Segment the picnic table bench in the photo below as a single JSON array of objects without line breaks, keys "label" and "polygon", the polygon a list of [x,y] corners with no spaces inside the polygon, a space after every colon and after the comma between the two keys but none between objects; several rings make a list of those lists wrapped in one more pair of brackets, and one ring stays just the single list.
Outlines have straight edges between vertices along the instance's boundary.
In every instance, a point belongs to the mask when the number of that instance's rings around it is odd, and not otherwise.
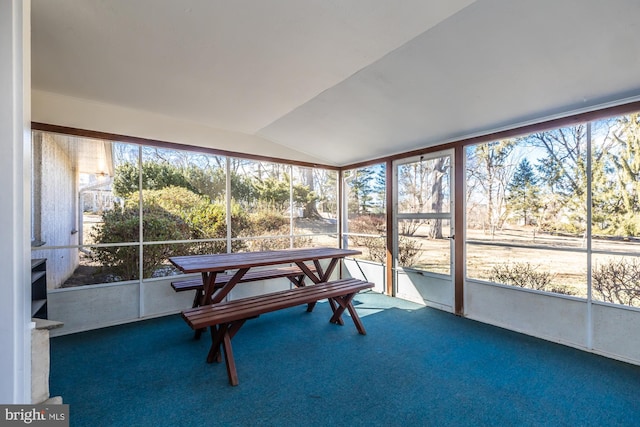
[{"label": "picnic table bench", "polygon": [[[304,286],[304,281],[306,274],[297,266],[285,266],[264,270],[251,270],[245,273],[240,280],[239,283],[273,279],[286,277],[296,286]],[[204,286],[202,277],[196,277],[192,278],[170,282],[172,287],[176,292],[191,291],[196,290],[192,307],[194,308],[206,302],[202,302],[204,295]],[[235,273],[220,274],[216,275],[213,286],[217,289],[221,288],[233,278]],[[316,272],[315,266],[311,266],[310,271]]]},{"label": "picnic table bench", "polygon": [[238,384],[238,377],[232,349],[231,340],[247,320],[269,312],[304,304],[308,304],[307,312],[312,311],[315,304],[318,300],[328,299],[333,312],[329,322],[336,324],[343,324],[341,316],[347,309],[359,334],[365,335],[366,331],[359,317],[352,304],[352,300],[357,293],[363,290],[372,288],[375,284],[357,279],[342,279],[337,281],[326,282],[250,297],[214,304],[206,305],[183,311],[182,316],[192,329],[197,330],[209,327],[211,331],[211,337],[212,343],[207,358],[207,362],[221,361],[220,346],[223,349],[229,381],[234,386]]}]

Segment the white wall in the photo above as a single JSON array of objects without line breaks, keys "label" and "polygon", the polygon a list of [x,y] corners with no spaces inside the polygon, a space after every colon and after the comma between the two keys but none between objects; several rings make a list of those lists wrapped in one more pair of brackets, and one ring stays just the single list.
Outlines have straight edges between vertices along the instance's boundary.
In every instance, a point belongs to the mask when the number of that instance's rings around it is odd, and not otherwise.
[{"label": "white wall", "polygon": [[640,310],[633,308],[595,302],[590,304],[586,300],[562,295],[552,295],[536,291],[472,281],[467,281],[465,285],[465,317],[555,342],[560,343],[620,360],[640,365],[640,340],[630,338],[630,332],[640,329]]},{"label": "white wall", "polygon": [[344,264],[343,277],[351,277],[374,283],[375,285],[372,291],[384,293],[386,289],[386,275],[385,268],[382,264],[375,262],[358,259],[345,259]]},{"label": "white wall", "polygon": [[[170,287],[171,281],[192,277],[199,277],[199,275],[186,275],[184,276],[174,276],[158,279],[150,279],[140,282],[136,281],[56,289],[48,291],[48,315],[49,319],[65,323],[63,327],[51,330],[51,336],[58,336],[150,318],[178,313],[192,306],[194,291],[176,292]],[[237,285],[229,295],[229,299],[234,299],[291,288],[292,284],[285,277],[262,281],[255,281]],[[329,262],[322,260],[321,263],[325,268]],[[337,278],[337,268],[332,277]],[[350,276],[346,272],[345,277]]]},{"label": "white wall", "polygon": [[30,179],[30,0],[2,0],[0,5],[0,145],[2,152],[0,159],[0,180],[2,187],[0,210],[0,268],[3,278],[0,303],[0,403],[31,403],[30,255],[29,216],[30,208],[29,185]]},{"label": "white wall", "polygon": [[630,362],[636,364],[640,364],[640,341],[637,337],[637,331],[640,331],[640,310],[636,309],[623,309],[617,306],[601,303],[594,303],[592,307],[593,327],[593,348],[595,352],[607,356]]},{"label": "white wall", "polygon": [[439,274],[399,269],[396,276],[397,280],[396,296],[400,298],[440,309],[446,311],[453,311],[453,297],[454,295],[452,277]]},{"label": "white wall", "polygon": [[[65,326],[51,331],[51,336],[56,336],[79,332],[160,316],[175,314],[192,306],[194,291],[176,292],[170,286],[171,281],[185,278],[173,276],[161,279],[153,279],[141,282],[128,282],[74,287],[51,290],[48,294],[48,309],[49,319],[63,322]],[[290,288],[291,284],[286,278],[258,281],[238,285],[230,295],[230,299],[238,298]]]},{"label": "white wall", "polygon": [[[77,226],[77,196],[78,192],[76,159],[70,158],[67,150],[61,146],[68,137],[54,134],[37,132],[34,136],[34,165],[40,172],[40,182],[34,185],[34,209],[41,209],[40,215],[36,215],[35,221],[39,221],[40,235],[34,237],[45,242],[47,246],[69,246],[78,244],[78,233],[71,233]],[[58,288],[67,279],[71,276],[79,264],[77,247],[68,249],[40,250],[32,252],[32,258],[47,258],[47,285],[48,289]],[[40,156],[36,156],[36,151]]]}]

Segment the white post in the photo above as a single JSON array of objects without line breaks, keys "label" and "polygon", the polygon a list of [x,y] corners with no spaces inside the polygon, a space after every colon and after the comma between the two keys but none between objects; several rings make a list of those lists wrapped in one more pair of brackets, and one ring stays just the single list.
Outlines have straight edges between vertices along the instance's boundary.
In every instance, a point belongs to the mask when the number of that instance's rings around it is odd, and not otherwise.
[{"label": "white post", "polygon": [[0,5],[0,95],[0,175],[2,187],[0,198],[0,270],[3,280],[0,286],[0,369],[0,403],[31,404],[31,337],[30,244],[30,165],[31,161],[30,108],[30,0],[1,0]]}]

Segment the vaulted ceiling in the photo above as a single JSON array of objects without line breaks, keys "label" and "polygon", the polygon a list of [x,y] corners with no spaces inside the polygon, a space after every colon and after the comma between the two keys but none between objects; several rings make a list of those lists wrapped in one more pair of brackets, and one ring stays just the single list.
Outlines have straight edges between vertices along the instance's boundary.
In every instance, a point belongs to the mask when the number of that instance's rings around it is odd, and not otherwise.
[{"label": "vaulted ceiling", "polygon": [[281,149],[327,164],[339,166],[425,147],[599,106],[640,97],[640,1],[634,0],[339,0],[32,0],[32,85],[34,90],[175,118],[199,126],[252,136]]}]

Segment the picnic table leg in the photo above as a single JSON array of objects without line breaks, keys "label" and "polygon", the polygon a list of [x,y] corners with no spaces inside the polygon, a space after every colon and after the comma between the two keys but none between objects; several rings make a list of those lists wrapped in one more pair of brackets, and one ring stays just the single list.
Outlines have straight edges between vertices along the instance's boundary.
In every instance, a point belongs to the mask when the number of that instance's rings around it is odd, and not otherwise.
[{"label": "picnic table leg", "polygon": [[194,300],[192,304],[192,308],[194,308],[198,307],[203,296],[203,290],[201,289],[196,289],[195,292]]},{"label": "picnic table leg", "polygon": [[213,325],[210,327],[211,331],[211,337],[212,343],[209,351],[207,357],[207,363],[211,363],[214,361],[221,362],[221,357],[220,346],[222,342],[223,337],[226,332],[228,325],[224,324],[222,325]]},{"label": "picnic table leg", "polygon": [[[338,309],[338,305],[334,298],[329,298],[328,300],[333,313],[335,314],[336,310]],[[341,317],[339,316],[335,322],[342,326],[344,323]]]},{"label": "picnic table leg", "polygon": [[330,320],[331,323],[337,323],[343,325],[341,317],[345,309],[349,311],[355,326],[359,333],[366,336],[366,332],[362,323],[356,311],[352,304],[352,300],[357,293],[353,293],[340,297],[333,298],[340,307],[337,308],[334,313]]},{"label": "picnic table leg", "polygon": [[[196,307],[200,306],[200,301],[202,300],[203,296],[203,290],[199,289],[196,289],[195,292],[194,300],[192,306],[192,308],[196,308]],[[199,340],[201,336],[204,331],[204,329],[197,329],[194,334],[194,339]]]},{"label": "picnic table leg", "polygon": [[347,308],[356,327],[359,333],[363,335],[366,335],[366,331],[359,316],[356,311],[352,303],[350,301],[347,307]]},{"label": "picnic table leg", "polygon": [[211,327],[212,344],[207,357],[207,363],[211,363],[214,361],[221,362],[221,355],[220,346],[224,350],[225,362],[230,385],[238,385],[238,377],[231,342],[231,340],[246,321],[248,319],[244,319]]},{"label": "picnic table leg", "polygon": [[231,342],[231,338],[228,333],[225,333],[223,337],[223,349],[225,354],[225,358],[227,371],[229,382],[233,387],[239,384],[238,378]]},{"label": "picnic table leg", "polygon": [[[202,276],[203,287],[202,290],[196,290],[196,294],[193,305],[193,308],[204,305],[208,304],[214,289],[215,285],[216,272],[208,273],[203,271]],[[195,330],[194,339],[199,340],[202,334],[206,328]]]}]

